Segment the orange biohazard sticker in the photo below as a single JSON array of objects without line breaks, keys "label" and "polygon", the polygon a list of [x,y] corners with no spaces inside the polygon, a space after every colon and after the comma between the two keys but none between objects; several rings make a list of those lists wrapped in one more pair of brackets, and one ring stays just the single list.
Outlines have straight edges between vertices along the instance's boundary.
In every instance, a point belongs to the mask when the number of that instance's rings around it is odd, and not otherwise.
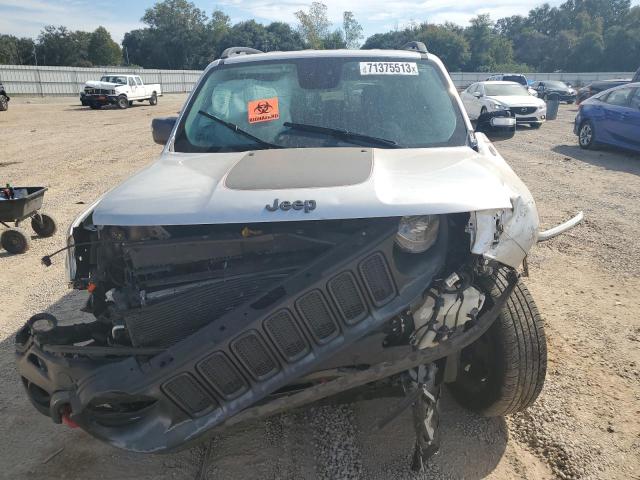
[{"label": "orange biohazard sticker", "polygon": [[278,100],[277,96],[272,98],[250,101],[248,104],[248,122],[251,124],[276,120],[280,118]]}]

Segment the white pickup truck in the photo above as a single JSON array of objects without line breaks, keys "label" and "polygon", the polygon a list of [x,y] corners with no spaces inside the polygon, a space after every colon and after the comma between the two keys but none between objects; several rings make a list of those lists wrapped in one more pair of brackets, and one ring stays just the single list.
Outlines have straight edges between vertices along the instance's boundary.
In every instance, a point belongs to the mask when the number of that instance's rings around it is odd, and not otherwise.
[{"label": "white pickup truck", "polygon": [[80,94],[80,100],[83,106],[89,106],[93,109],[99,109],[103,106],[110,104],[116,104],[120,109],[125,109],[133,104],[134,101],[142,102],[148,100],[151,105],[156,105],[158,101],[158,97],[162,95],[160,84],[144,84],[139,75],[113,74],[100,77],[100,81],[90,81],[86,82],[83,90]]}]

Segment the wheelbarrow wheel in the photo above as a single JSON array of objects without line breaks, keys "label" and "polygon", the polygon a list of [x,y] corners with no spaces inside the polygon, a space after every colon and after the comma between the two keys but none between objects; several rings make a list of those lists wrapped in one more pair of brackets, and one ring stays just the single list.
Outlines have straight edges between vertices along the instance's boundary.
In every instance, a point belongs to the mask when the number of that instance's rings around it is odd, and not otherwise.
[{"label": "wheelbarrow wheel", "polygon": [[30,245],[30,240],[23,229],[19,228],[11,228],[4,231],[0,237],[0,242],[3,248],[8,252],[12,254],[21,254],[28,250]]},{"label": "wheelbarrow wheel", "polygon": [[32,228],[37,235],[41,237],[50,237],[54,235],[57,229],[56,223],[54,219],[49,215],[44,213],[40,213],[33,216],[31,220],[31,224]]}]

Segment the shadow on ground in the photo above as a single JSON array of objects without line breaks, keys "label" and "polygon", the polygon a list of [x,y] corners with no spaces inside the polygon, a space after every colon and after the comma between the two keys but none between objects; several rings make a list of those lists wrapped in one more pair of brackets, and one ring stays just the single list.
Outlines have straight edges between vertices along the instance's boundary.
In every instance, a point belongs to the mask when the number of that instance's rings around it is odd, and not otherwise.
[{"label": "shadow on ground", "polygon": [[[138,454],[117,449],[97,440],[80,430],[54,424],[30,405],[14,367],[13,335],[0,342],[0,369],[4,386],[0,394],[1,430],[5,431],[0,461],[8,478],[50,479],[55,478],[78,479],[94,478],[113,479],[146,479],[193,478],[198,480],[220,478],[264,479],[291,478],[317,478],[416,479],[453,478],[482,479],[493,471],[504,454],[508,439],[508,429],[503,418],[483,418],[462,410],[445,390],[441,404],[441,450],[431,462],[426,472],[416,475],[409,469],[415,440],[410,409],[380,431],[373,426],[399,403],[399,397],[363,401],[338,407],[312,405],[279,416],[243,424],[221,431],[194,447],[180,452],[160,455]],[[63,324],[91,321],[92,317],[79,311],[86,298],[84,292],[71,292],[47,309]],[[333,415],[319,412],[332,407],[350,411],[345,424],[339,415],[330,430],[325,424]],[[352,454],[344,456],[345,440],[338,437],[345,429],[354,432],[349,442]],[[317,449],[323,441],[326,447]],[[300,450],[308,453],[298,456]]]},{"label": "shadow on ground", "polygon": [[577,145],[559,145],[552,148],[553,151],[559,154],[576,160],[607,169],[636,175],[640,175],[640,154],[612,147],[602,146],[595,150],[588,150],[582,149]]}]

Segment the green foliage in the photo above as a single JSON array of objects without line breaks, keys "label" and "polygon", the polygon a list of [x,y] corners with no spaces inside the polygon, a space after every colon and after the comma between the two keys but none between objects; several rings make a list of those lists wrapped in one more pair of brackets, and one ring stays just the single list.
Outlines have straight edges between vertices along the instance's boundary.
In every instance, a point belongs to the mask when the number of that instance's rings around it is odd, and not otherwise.
[{"label": "green foliage", "polygon": [[119,65],[122,59],[122,53],[120,47],[112,38],[109,32],[104,27],[100,26],[92,33],[91,33],[88,45],[88,60],[94,65],[102,65],[106,66]]},{"label": "green foliage", "polygon": [[0,35],[0,64],[27,65],[33,65],[35,62],[34,50],[35,52],[35,44],[32,39],[26,38],[20,38],[10,35]]},{"label": "green foliage", "polygon": [[[0,64],[35,64],[36,56],[39,65],[89,66],[94,65],[134,64],[149,68],[200,69],[219,56],[225,48],[232,46],[247,46],[266,51],[311,48],[358,48],[363,38],[363,29],[351,11],[344,11],[340,28],[333,31],[326,4],[312,1],[307,9],[296,12],[297,25],[293,26],[279,21],[265,26],[252,20],[232,24],[225,12],[216,9],[209,16],[189,0],[161,0],[146,10],[142,19],[146,27],[128,32],[124,36],[122,54],[106,29],[100,27],[93,32],[71,31],[63,26],[46,26],[36,40],[0,34]],[[494,21],[487,15],[477,15],[466,28],[449,22],[443,24],[413,23],[406,28],[372,35],[363,42],[362,49],[395,49],[412,40],[423,41],[430,50],[441,58],[450,71],[488,71],[634,71],[640,62],[640,6],[631,7],[631,0],[567,0],[558,6],[543,4],[529,11],[527,15],[515,15]]]},{"label": "green foliage", "polygon": [[325,39],[330,35],[329,31],[330,23],[327,12],[327,6],[320,2],[312,2],[307,12],[300,10],[294,13],[299,23],[298,30],[308,48],[319,49],[323,48]]},{"label": "green foliage", "polygon": [[355,18],[354,14],[350,11],[345,11],[343,14],[343,23],[344,41],[348,49],[355,49],[359,47],[361,41],[364,37],[363,32],[363,28]]}]

